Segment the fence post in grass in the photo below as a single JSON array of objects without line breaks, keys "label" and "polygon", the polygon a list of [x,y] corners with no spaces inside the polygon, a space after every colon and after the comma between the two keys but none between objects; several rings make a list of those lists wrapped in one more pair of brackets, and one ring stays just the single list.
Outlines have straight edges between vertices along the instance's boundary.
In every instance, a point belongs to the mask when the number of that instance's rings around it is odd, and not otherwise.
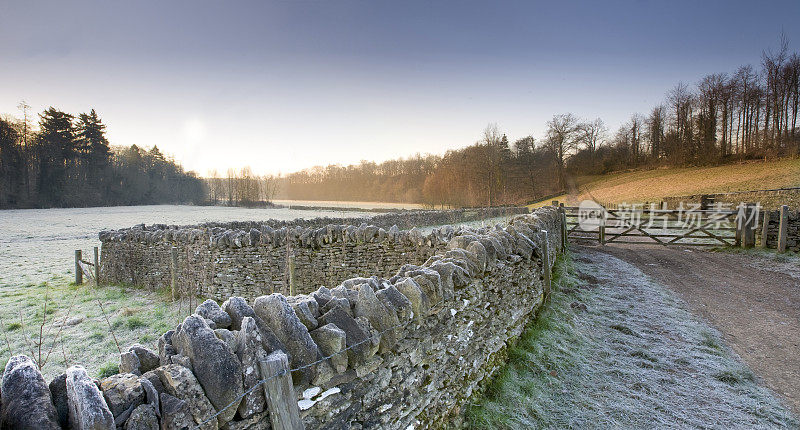
[{"label": "fence post in grass", "polygon": [[767,248],[767,240],[768,232],[770,217],[770,210],[764,210],[763,216],[763,220],[761,236],[760,248]]},{"label": "fence post in grass", "polygon": [[175,296],[177,285],[177,247],[172,246],[170,250],[171,262],[171,291],[172,301],[175,302]]},{"label": "fence post in grass", "polygon": [[561,251],[562,253],[568,249],[568,230],[567,225],[566,210],[563,203],[560,203],[559,209],[560,207],[561,227],[561,238],[562,244]]},{"label": "fence post in grass", "polygon": [[99,284],[100,278],[99,253],[99,249],[98,247],[94,247],[94,264],[95,282],[95,286],[99,288],[100,282]]},{"label": "fence post in grass", "polygon": [[542,254],[543,266],[543,287],[545,299],[549,298],[551,291],[551,271],[549,251],[549,247],[548,230],[541,230],[541,234],[543,239],[543,250]]},{"label": "fence post in grass", "polygon": [[[271,422],[273,430],[295,430],[304,428],[300,415],[296,397],[289,369],[287,355],[279,350],[272,353],[263,360],[258,361],[262,374],[266,378],[270,378],[264,384],[264,388]],[[271,375],[281,375],[275,377]]]},{"label": "fence post in grass", "polygon": [[83,282],[83,276],[82,269],[80,265],[80,262],[82,258],[82,250],[75,250],[75,284],[80,286]]},{"label": "fence post in grass", "polygon": [[777,251],[781,253],[785,252],[787,243],[788,223],[788,215],[789,207],[786,205],[782,205],[780,209],[779,226],[778,238]]}]

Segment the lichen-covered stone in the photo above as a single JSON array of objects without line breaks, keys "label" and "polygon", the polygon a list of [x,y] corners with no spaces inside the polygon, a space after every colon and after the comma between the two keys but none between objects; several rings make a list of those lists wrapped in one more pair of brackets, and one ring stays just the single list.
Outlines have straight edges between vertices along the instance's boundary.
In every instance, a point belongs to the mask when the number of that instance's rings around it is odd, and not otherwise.
[{"label": "lichen-covered stone", "polygon": [[[145,373],[158,367],[160,364],[159,356],[153,351],[139,344],[135,344],[129,347],[129,351],[135,354],[139,361],[140,365],[139,369],[141,373]],[[131,374],[135,372],[127,372]]]},{"label": "lichen-covered stone", "polygon": [[[160,398],[161,408],[161,430],[184,430],[193,428],[197,424],[194,419],[188,404],[184,401],[177,398],[167,393],[162,393]],[[216,427],[216,421],[212,421]]]},{"label": "lichen-covered stone", "polygon": [[[291,356],[291,367],[295,368],[307,365],[318,360],[322,357],[320,351],[309,334],[307,328],[302,323],[284,296],[277,294],[258,297],[253,305],[256,313],[286,347]],[[301,374],[303,379],[314,377],[312,369],[297,373]],[[319,367],[323,367],[326,363],[322,363]]]},{"label": "lichen-covered stone", "polygon": [[107,405],[115,418],[119,417],[123,413],[129,409],[137,407],[145,402],[145,394],[144,389],[139,381],[139,376],[129,373],[121,373],[107,378],[102,381],[100,387]]},{"label": "lichen-covered stone", "polygon": [[397,290],[395,286],[389,284],[384,288],[377,291],[376,295],[381,302],[386,306],[392,308],[401,322],[409,321],[413,316],[413,309],[409,299]]},{"label": "lichen-covered stone", "polygon": [[365,331],[359,323],[355,319],[338,307],[329,311],[320,317],[320,323],[323,325],[332,324],[346,333],[346,343],[348,350],[348,362],[352,366],[364,363],[377,352],[377,348],[379,344],[379,339],[372,339],[370,331]]},{"label": "lichen-covered stone", "polygon": [[[244,390],[247,391],[258,384],[262,377],[258,362],[266,359],[267,353],[263,350],[261,335],[253,318],[249,317],[244,317],[241,323],[241,329],[237,332],[236,339],[236,354],[242,364]],[[241,417],[246,419],[265,410],[266,404],[266,400],[263,389],[255,389],[245,396],[239,405],[238,412]]]},{"label": "lichen-covered stone", "polygon": [[231,316],[220,307],[214,300],[208,299],[201,304],[196,308],[195,313],[206,319],[213,321],[216,327],[216,328],[223,329],[230,327],[232,322]]},{"label": "lichen-covered stone", "polygon": [[2,378],[2,412],[0,416],[0,425],[3,429],[46,430],[56,430],[60,428],[57,411],[51,399],[50,389],[33,361],[28,357],[23,355],[13,356],[7,363]]},{"label": "lichen-covered stone", "polygon": [[[192,426],[205,422],[217,412],[197,378],[185,367],[173,364],[159,367],[156,370],[167,393],[185,404],[185,409],[193,419]],[[165,403],[165,398],[162,392],[161,399],[162,410],[172,408],[174,409],[175,420],[180,421],[184,408],[167,397],[169,403]],[[218,420],[211,420],[204,425],[202,429],[218,429]],[[231,407],[233,413],[228,415],[232,418],[236,411],[235,407]],[[231,419],[220,420],[219,421],[225,422]]]},{"label": "lichen-covered stone", "polygon": [[412,278],[405,277],[394,284],[394,287],[410,301],[414,315],[418,322],[421,322],[423,318],[427,316],[431,305],[427,295],[423,292],[418,284]]},{"label": "lichen-covered stone", "polygon": [[71,426],[75,429],[84,430],[114,430],[116,427],[113,415],[108,406],[101,392],[89,376],[84,368],[80,366],[73,366],[67,369],[66,387],[70,414],[69,414]]},{"label": "lichen-covered stone", "polygon": [[347,368],[348,363],[347,354],[342,352],[346,347],[346,333],[331,322],[310,332],[312,338],[318,346],[324,356],[328,357],[332,366],[337,373],[343,373]]},{"label": "lichen-covered stone", "polygon": [[131,351],[127,351],[120,354],[120,358],[119,371],[122,373],[130,373],[138,375],[141,375],[141,363],[138,357],[135,353]]},{"label": "lichen-covered stone", "polygon": [[354,315],[357,317],[363,317],[370,321],[371,325],[381,333],[380,340],[380,352],[389,352],[396,341],[396,331],[399,327],[399,320],[394,310],[383,305],[376,295],[372,288],[367,284],[363,284],[359,286],[358,295],[354,308]]},{"label": "lichen-covered stone", "polygon": [[214,331],[209,328],[201,316],[193,315],[185,319],[173,337],[173,343],[178,352],[190,359],[193,372],[206,394],[212,405],[219,410],[233,402],[234,404],[221,412],[219,418],[220,422],[230,421],[236,413],[237,401],[243,393],[243,387],[241,365],[237,357],[227,344],[216,337]]},{"label": "lichen-covered stone", "polygon": [[124,430],[159,430],[159,421],[154,407],[148,404],[142,404],[133,410],[129,418],[125,421]]}]

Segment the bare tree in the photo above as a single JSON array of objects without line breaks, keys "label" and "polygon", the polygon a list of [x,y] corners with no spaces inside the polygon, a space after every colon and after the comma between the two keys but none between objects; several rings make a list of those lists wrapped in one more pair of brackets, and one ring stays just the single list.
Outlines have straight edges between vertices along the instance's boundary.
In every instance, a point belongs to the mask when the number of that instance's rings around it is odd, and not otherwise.
[{"label": "bare tree", "polygon": [[557,173],[558,184],[561,189],[566,189],[566,181],[565,162],[572,150],[576,149],[578,140],[578,120],[572,113],[567,113],[556,115],[547,123],[547,137],[545,141],[545,145],[552,154]]}]

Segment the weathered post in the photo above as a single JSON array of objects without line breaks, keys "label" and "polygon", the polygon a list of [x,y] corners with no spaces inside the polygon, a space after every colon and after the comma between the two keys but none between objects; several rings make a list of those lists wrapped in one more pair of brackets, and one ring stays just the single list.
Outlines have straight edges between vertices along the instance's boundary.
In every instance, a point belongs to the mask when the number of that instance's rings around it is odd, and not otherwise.
[{"label": "weathered post", "polygon": [[559,209],[560,207],[561,229],[561,240],[562,244],[561,249],[561,253],[568,249],[568,233],[566,215],[566,210],[563,203],[560,203]]},{"label": "weathered post", "polygon": [[605,236],[606,220],[605,211],[604,208],[600,216],[599,231],[599,238],[600,244],[604,246],[605,244]]},{"label": "weathered post", "polygon": [[259,365],[263,377],[268,380],[263,384],[273,430],[295,430],[304,428],[300,415],[296,396],[290,374],[287,355],[279,350],[268,355],[265,360],[259,360]]},{"label": "weathered post", "polygon": [[294,297],[296,291],[295,278],[295,256],[290,254],[288,263],[289,267],[289,295]]},{"label": "weathered post", "polygon": [[99,288],[100,282],[99,284],[100,278],[99,253],[99,249],[98,247],[94,247],[94,264],[95,282],[95,286]]},{"label": "weathered post", "polygon": [[550,297],[551,291],[551,269],[550,262],[549,249],[548,230],[541,230],[541,234],[543,239],[543,250],[542,254],[543,268],[543,287],[545,299],[546,300]]},{"label": "weathered post", "polygon": [[778,242],[777,246],[777,250],[780,254],[786,251],[788,228],[788,217],[789,207],[786,205],[782,205],[780,209],[779,222]]},{"label": "weathered post", "polygon": [[666,201],[662,201],[661,208],[663,210],[668,210],[668,203]]},{"label": "weathered post", "polygon": [[176,293],[177,283],[177,264],[178,266],[177,257],[177,247],[172,246],[170,250],[171,264],[171,292],[172,300],[174,303],[176,296],[175,298]]},{"label": "weathered post", "polygon": [[764,210],[763,216],[763,220],[761,236],[761,241],[759,245],[760,248],[767,248],[767,241],[768,231],[770,219],[770,210]]},{"label": "weathered post", "polygon": [[741,243],[743,248],[752,248],[755,244],[755,227],[756,229],[755,221],[755,205],[751,203],[745,204],[744,213],[745,219],[742,225],[742,239]]},{"label": "weathered post", "polygon": [[83,282],[83,276],[82,269],[80,265],[80,262],[82,258],[82,250],[75,250],[75,284],[80,286]]}]

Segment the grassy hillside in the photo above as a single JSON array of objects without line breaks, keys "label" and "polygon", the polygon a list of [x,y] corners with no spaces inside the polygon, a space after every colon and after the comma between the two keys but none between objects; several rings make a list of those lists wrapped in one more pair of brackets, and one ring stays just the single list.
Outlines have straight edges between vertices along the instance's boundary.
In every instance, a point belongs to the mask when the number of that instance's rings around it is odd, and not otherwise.
[{"label": "grassy hillside", "polygon": [[[593,199],[597,201],[610,203],[631,202],[660,201],[663,197],[710,193],[753,190],[800,186],[800,158],[773,161],[755,161],[711,167],[698,167],[664,168],[576,178],[579,190],[578,194],[560,196],[553,199],[570,203],[577,203],[584,199]],[[534,207],[549,203],[552,199],[530,206]]]}]

